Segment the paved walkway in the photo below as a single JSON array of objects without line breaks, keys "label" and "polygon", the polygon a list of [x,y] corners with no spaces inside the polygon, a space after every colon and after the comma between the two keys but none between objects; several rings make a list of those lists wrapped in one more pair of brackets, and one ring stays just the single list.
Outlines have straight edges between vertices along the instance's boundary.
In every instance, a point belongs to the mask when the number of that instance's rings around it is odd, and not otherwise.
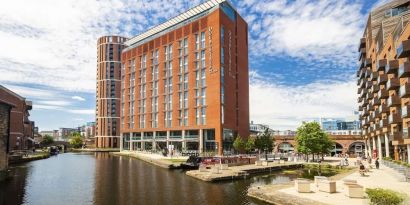
[{"label": "paved walkway", "polygon": [[111,153],[111,154],[119,156],[126,156],[135,158],[154,164],[164,168],[171,168],[168,166],[173,165],[177,166],[182,162],[184,162],[189,158],[187,157],[180,156],[176,157],[164,157],[164,156],[160,154],[156,154],[137,151],[124,151],[120,152],[115,152]]},{"label": "paved walkway", "polygon": [[318,191],[315,185],[312,182],[311,187],[312,193],[298,193],[293,185],[281,189],[275,190],[272,189],[273,185],[269,185],[266,187],[253,187],[248,192],[249,195],[272,203],[274,202],[278,203],[278,201],[273,201],[272,195],[277,197],[275,198],[292,199],[290,203],[283,201],[283,204],[299,204],[303,205],[318,204],[347,205],[345,204],[354,205],[361,205],[366,204],[367,199],[355,199],[345,196],[345,187],[342,180],[347,179],[357,180],[358,184],[363,186],[365,188],[382,188],[389,189],[407,194],[407,201],[403,204],[410,204],[410,182],[403,182],[395,171],[381,164],[380,169],[371,169],[371,172],[366,173],[366,176],[361,176],[357,171],[341,179],[336,181],[336,187],[337,193],[328,194],[328,193]]}]

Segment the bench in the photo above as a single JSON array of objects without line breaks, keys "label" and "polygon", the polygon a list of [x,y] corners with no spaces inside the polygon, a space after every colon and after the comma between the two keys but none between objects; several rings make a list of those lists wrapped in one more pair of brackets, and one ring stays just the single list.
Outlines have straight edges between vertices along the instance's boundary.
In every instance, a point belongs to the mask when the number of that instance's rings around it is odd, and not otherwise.
[{"label": "bench", "polygon": [[297,191],[297,192],[302,193],[309,193],[311,192],[310,188],[310,184],[311,182],[305,179],[299,179],[295,180],[295,187]]},{"label": "bench", "polygon": [[343,179],[344,185],[353,185],[357,184],[357,180],[347,179]]},{"label": "bench", "polygon": [[356,184],[350,184],[352,185],[347,185],[346,196],[348,196],[350,198],[362,198],[364,197],[364,193],[363,186]]},{"label": "bench", "polygon": [[335,193],[336,191],[336,183],[335,181],[321,180],[318,183],[318,190],[324,192],[331,193]]},{"label": "bench", "polygon": [[328,178],[324,176],[314,176],[314,182],[317,188],[318,186],[319,181],[324,181],[322,180],[328,181]]}]

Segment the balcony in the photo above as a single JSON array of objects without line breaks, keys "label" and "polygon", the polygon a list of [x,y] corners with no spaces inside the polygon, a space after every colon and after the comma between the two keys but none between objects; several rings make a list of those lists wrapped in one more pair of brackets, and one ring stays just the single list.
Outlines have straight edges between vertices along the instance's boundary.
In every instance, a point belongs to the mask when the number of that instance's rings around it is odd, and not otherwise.
[{"label": "balcony", "polygon": [[366,58],[364,62],[364,66],[367,67],[371,67],[372,63],[371,58]]},{"label": "balcony", "polygon": [[387,99],[389,96],[388,91],[385,89],[383,88],[379,90],[378,94],[378,98],[381,99]]},{"label": "balcony", "polygon": [[377,93],[379,90],[379,86],[376,84],[375,84],[371,87],[370,92],[373,93]]},{"label": "balcony", "polygon": [[366,38],[361,38],[359,43],[359,47],[358,49],[360,52],[361,49],[366,47]]},{"label": "balcony", "polygon": [[362,106],[359,106],[358,111],[362,111],[363,110]]},{"label": "balcony", "polygon": [[388,118],[388,123],[391,124],[397,124],[402,122],[402,119],[400,114],[398,113],[393,113],[395,114],[390,114]]},{"label": "balcony", "polygon": [[364,78],[365,74],[367,69],[363,68],[361,68],[359,73],[359,77],[362,78]]},{"label": "balcony", "polygon": [[381,111],[380,113],[378,109],[373,112],[373,117],[376,118],[381,118],[382,114],[381,116]]},{"label": "balcony", "polygon": [[387,74],[396,73],[399,67],[399,63],[398,60],[391,60],[386,66],[385,70]]},{"label": "balcony", "polygon": [[372,99],[372,104],[373,106],[378,105],[382,104],[381,103],[381,100],[377,98],[373,98],[375,99]]},{"label": "balcony", "polygon": [[358,98],[358,102],[357,100],[358,103],[362,102],[363,98],[359,97]]},{"label": "balcony", "polygon": [[410,55],[410,40],[404,40],[406,41],[402,41],[399,46],[396,50],[396,51],[398,58],[402,58],[409,57]]},{"label": "balcony", "polygon": [[373,97],[373,93],[368,93],[367,92],[366,99],[372,99]]},{"label": "balcony", "polygon": [[397,78],[392,78],[388,80],[387,83],[387,87],[386,85],[387,90],[394,90],[398,88],[399,88],[400,84],[399,79]]},{"label": "balcony", "polygon": [[387,64],[387,59],[382,59],[378,61],[377,60],[376,67],[377,71],[385,71],[385,68]]},{"label": "balcony", "polygon": [[367,92],[364,88],[360,94],[360,97],[364,98],[366,96]]},{"label": "balcony", "polygon": [[398,74],[400,78],[403,78],[410,77],[410,62],[405,62],[402,64],[400,64]]},{"label": "balcony", "polygon": [[360,48],[359,53],[360,51],[359,56],[359,60],[360,60],[364,57],[366,56],[366,48]]},{"label": "balcony", "polygon": [[374,111],[374,107],[370,102],[368,106],[367,105],[367,110],[370,111]]},{"label": "balcony", "polygon": [[377,82],[379,85],[383,85],[387,83],[388,79],[388,78],[387,74],[381,74],[383,75],[379,75],[377,81]]},{"label": "balcony", "polygon": [[362,107],[366,107],[369,103],[367,99],[364,99],[362,103]]},{"label": "balcony", "polygon": [[410,97],[410,83],[405,83],[404,85],[400,86],[400,91],[399,89],[400,96],[401,98],[405,98]]},{"label": "balcony", "polygon": [[364,107],[362,113],[363,118],[364,117],[369,115],[369,110],[368,112],[367,108]]},{"label": "balcony", "polygon": [[378,112],[381,113],[388,113],[389,112],[389,108],[384,104],[381,104],[378,108]]},{"label": "balcony", "polygon": [[388,125],[388,120],[386,119],[381,119],[379,122],[380,129],[381,128],[389,126]]},{"label": "balcony", "polygon": [[398,96],[394,95],[395,96],[389,96],[388,100],[387,101],[387,105],[388,107],[392,107],[399,106],[400,104],[400,100]]},{"label": "balcony", "polygon": [[366,78],[370,78],[370,77],[372,73],[373,72],[369,69],[367,69],[365,75]]},{"label": "balcony", "polygon": [[360,94],[361,93],[363,89],[362,88],[358,88],[357,94]]},{"label": "balcony", "polygon": [[377,80],[378,74],[378,72],[371,72],[370,75],[370,80]]},{"label": "balcony", "polygon": [[366,84],[366,88],[371,89],[369,88],[373,85],[373,81],[367,81]]},{"label": "balcony", "polygon": [[389,136],[389,140],[394,141],[400,140],[402,137],[402,132],[399,132],[395,131],[397,132],[392,131]]},{"label": "balcony", "polygon": [[406,106],[401,107],[401,117],[406,118],[410,117],[410,114],[409,110],[410,112],[409,108],[410,110],[410,105],[406,105]]}]

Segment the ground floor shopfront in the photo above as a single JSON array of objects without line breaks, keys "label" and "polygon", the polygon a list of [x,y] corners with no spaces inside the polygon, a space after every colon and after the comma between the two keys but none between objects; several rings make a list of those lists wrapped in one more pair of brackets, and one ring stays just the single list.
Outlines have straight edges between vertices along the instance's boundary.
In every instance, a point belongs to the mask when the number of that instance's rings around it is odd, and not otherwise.
[{"label": "ground floor shopfront", "polygon": [[234,133],[230,130],[224,129],[222,136],[224,136],[220,140],[215,137],[215,129],[194,129],[190,130],[171,130],[163,131],[139,132],[123,133],[121,137],[121,150],[137,151],[141,151],[145,150],[150,151],[166,151],[176,153],[197,153],[199,154],[206,153],[211,155],[218,154],[219,146],[222,146],[223,154],[226,155],[233,153],[233,145]]},{"label": "ground floor shopfront", "polygon": [[370,156],[374,158],[378,157],[380,160],[384,157],[389,157],[395,160],[403,161],[409,163],[410,163],[410,139],[395,140],[391,140],[391,136],[390,138],[388,133],[380,135],[375,136],[365,139],[366,148],[366,152],[368,156]]}]

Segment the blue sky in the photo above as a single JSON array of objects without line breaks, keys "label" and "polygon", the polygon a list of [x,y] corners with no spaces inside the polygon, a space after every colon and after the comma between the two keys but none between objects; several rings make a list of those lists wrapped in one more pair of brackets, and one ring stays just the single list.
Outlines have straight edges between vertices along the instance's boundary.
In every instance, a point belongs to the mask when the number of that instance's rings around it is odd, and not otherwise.
[{"label": "blue sky", "polygon": [[[234,0],[233,4],[249,24],[250,68],[251,83],[250,90],[251,118],[254,122],[268,124],[274,129],[294,129],[302,121],[321,117],[336,118],[350,116],[357,107],[355,77],[358,41],[362,34],[369,10],[376,5],[386,1],[344,0]],[[96,41],[99,36],[113,34],[131,37],[203,1],[197,0],[116,0],[108,1],[86,0],[79,1],[71,0],[43,0],[30,1],[14,0],[2,3],[0,12],[0,83],[21,95],[33,101],[33,110],[30,118],[35,121],[41,130],[47,130],[80,125],[95,118]]]}]

